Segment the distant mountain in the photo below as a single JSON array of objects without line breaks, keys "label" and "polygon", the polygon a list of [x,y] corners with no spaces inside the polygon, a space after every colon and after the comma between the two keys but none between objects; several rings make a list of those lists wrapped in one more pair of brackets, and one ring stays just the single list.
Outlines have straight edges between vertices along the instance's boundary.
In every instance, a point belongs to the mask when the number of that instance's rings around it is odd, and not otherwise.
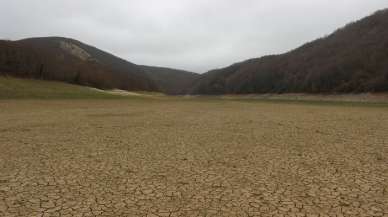
[{"label": "distant mountain", "polygon": [[193,94],[235,94],[268,93],[303,92],[311,93],[362,92],[373,92],[388,91],[388,8],[378,12],[357,22],[348,25],[325,37],[306,44],[285,54],[262,57],[241,62],[222,69],[213,70],[202,75],[197,80],[186,92]]},{"label": "distant mountain", "polygon": [[193,83],[199,76],[199,74],[182,70],[173,69],[161,67],[145,66],[138,66],[143,69],[150,78],[157,84],[159,89],[164,93],[176,95],[177,94],[183,94],[185,89]]},{"label": "distant mountain", "polygon": [[47,37],[45,38],[33,38],[16,41],[0,41],[0,75],[5,74],[20,77],[34,78],[48,80],[54,80],[106,89],[110,89],[115,88],[134,91],[138,90],[143,91],[159,91],[157,84],[145,73],[141,67],[96,48],[72,39],[57,37]]}]

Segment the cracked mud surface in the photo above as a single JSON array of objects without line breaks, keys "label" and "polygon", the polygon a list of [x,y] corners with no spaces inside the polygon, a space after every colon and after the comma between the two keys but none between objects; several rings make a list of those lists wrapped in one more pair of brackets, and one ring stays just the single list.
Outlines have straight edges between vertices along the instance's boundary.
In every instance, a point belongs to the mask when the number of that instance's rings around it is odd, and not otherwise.
[{"label": "cracked mud surface", "polygon": [[156,216],[359,216],[388,216],[388,108],[258,103],[223,101],[130,101],[94,101],[0,101],[0,216]]}]

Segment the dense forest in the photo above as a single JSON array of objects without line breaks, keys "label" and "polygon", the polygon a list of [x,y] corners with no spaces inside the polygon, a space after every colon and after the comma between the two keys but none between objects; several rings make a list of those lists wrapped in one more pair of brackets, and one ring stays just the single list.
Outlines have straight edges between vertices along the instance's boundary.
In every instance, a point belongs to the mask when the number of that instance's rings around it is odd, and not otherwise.
[{"label": "dense forest", "polygon": [[329,36],[315,40],[285,54],[268,56],[237,63],[228,67],[207,72],[197,79],[193,86],[189,87],[185,92],[193,94],[238,94],[261,93],[277,93],[296,92],[319,93],[374,92],[388,91],[388,10],[386,9],[339,29]]}]

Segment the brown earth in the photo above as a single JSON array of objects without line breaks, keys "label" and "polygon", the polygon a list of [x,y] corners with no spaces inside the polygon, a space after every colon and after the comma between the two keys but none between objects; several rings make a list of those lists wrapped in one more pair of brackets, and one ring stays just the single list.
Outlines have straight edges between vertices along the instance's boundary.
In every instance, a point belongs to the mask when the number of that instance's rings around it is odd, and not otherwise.
[{"label": "brown earth", "polygon": [[2,100],[0,104],[0,216],[206,216],[388,216],[388,107],[367,106],[322,105],[203,99],[171,99],[167,100],[135,99],[131,100]]},{"label": "brown earth", "polygon": [[375,103],[388,104],[388,93],[372,93],[350,94],[307,94],[289,93],[287,94],[259,94],[237,95],[224,95],[219,98],[228,99],[235,99],[258,100],[289,101],[293,101],[316,102],[326,102],[333,103],[337,102],[342,103],[346,102],[347,103]]}]

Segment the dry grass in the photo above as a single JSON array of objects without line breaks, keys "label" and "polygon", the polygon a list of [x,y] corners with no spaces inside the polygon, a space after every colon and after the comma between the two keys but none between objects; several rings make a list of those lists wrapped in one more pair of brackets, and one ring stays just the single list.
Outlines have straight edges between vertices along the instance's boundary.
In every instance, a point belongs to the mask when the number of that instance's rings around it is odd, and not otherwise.
[{"label": "dry grass", "polygon": [[10,77],[0,76],[0,100],[9,99],[113,99],[124,98],[117,95],[114,95],[107,92],[100,91],[82,86],[69,84],[61,82],[40,80],[30,79],[25,79]]},{"label": "dry grass", "polygon": [[236,101],[211,99],[172,99],[163,100],[90,100],[82,101],[58,100],[42,101],[36,100],[0,101],[0,216],[87,216],[306,216],[388,216],[388,108],[382,107],[319,106],[315,105]]}]

